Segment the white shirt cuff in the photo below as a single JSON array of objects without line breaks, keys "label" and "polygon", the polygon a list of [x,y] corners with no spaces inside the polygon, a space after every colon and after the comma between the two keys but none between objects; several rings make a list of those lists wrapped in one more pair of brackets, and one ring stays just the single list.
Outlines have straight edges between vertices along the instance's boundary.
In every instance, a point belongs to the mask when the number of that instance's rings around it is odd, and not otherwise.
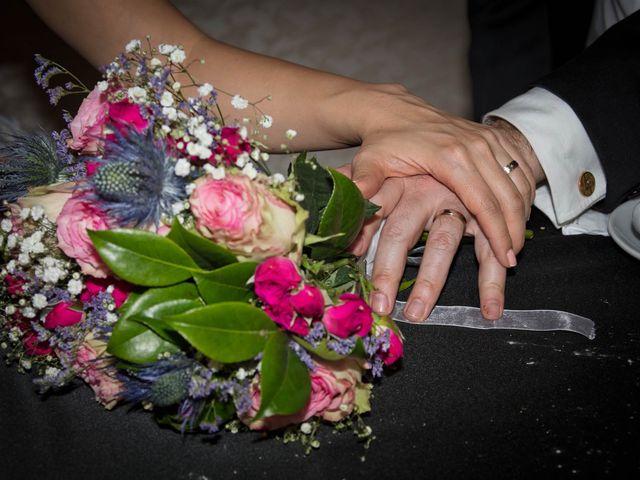
[{"label": "white shirt cuff", "polygon": [[[542,88],[536,87],[511,100],[501,107],[487,114],[488,117],[499,117],[514,125],[527,139],[535,152],[547,179],[547,183],[537,189],[534,205],[544,212],[557,228],[566,225],[603,198],[606,192],[606,178],[594,148],[581,122],[568,104],[552,93]],[[584,174],[590,172],[595,179],[595,187],[589,195],[581,194],[580,181]]]}]

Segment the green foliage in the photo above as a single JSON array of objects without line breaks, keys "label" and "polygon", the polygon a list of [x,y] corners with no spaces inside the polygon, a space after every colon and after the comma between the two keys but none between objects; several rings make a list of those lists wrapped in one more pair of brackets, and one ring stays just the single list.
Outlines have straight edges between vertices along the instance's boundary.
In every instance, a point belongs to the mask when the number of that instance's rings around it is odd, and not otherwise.
[{"label": "green foliage", "polygon": [[250,360],[262,351],[270,334],[278,329],[274,322],[259,308],[242,302],[223,302],[194,309],[179,315],[169,317],[164,321],[181,335],[197,350],[209,358],[222,363],[232,363]]},{"label": "green foliage", "polygon": [[257,264],[256,262],[241,262],[231,264],[210,272],[194,275],[195,280],[200,294],[207,304],[232,301],[246,301],[252,296],[252,292],[247,286],[247,281],[254,275]]},{"label": "green foliage", "polygon": [[205,270],[210,270],[237,262],[236,257],[227,249],[196,233],[185,229],[175,217],[171,229],[167,237],[172,240],[186,252],[197,264],[201,268]]},{"label": "green foliage", "polygon": [[157,287],[172,285],[188,279],[193,273],[201,271],[198,266],[190,256],[172,240],[153,233],[142,230],[130,229],[118,229],[114,230],[88,231],[89,236],[103,261],[116,275],[126,281],[140,286]]},{"label": "green foliage", "polygon": [[293,414],[302,409],[307,403],[309,399],[311,388],[310,376],[307,368],[289,346],[289,338],[285,333],[278,331],[271,335],[264,349],[262,363],[260,387],[261,391],[261,406],[254,419],[257,420],[266,416]]}]

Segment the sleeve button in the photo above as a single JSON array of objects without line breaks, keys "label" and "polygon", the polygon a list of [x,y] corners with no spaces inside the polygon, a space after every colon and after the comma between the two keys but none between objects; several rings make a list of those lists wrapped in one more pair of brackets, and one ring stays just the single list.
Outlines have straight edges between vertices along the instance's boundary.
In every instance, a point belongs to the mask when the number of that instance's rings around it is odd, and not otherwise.
[{"label": "sleeve button", "polygon": [[596,181],[594,175],[590,172],[585,172],[581,174],[579,181],[579,190],[582,195],[586,197],[590,196],[594,193]]}]

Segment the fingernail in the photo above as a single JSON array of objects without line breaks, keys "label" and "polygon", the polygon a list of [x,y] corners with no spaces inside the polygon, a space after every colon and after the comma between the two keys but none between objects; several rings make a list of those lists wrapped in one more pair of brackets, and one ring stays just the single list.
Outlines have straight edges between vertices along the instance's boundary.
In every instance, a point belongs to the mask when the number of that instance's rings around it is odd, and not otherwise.
[{"label": "fingernail", "polygon": [[501,309],[500,305],[496,302],[490,302],[485,304],[483,308],[485,314],[485,318],[492,320],[497,320],[501,315]]},{"label": "fingernail", "polygon": [[381,292],[374,292],[371,297],[371,306],[374,311],[379,314],[385,314],[389,312],[387,312],[388,304],[386,295]]},{"label": "fingernail", "polygon": [[513,250],[511,248],[507,253],[507,257],[509,264],[510,267],[515,267],[517,264],[517,262],[515,254]]},{"label": "fingernail", "polygon": [[424,321],[426,314],[426,305],[419,299],[413,299],[408,305],[405,310],[405,316],[411,320],[420,321]]}]

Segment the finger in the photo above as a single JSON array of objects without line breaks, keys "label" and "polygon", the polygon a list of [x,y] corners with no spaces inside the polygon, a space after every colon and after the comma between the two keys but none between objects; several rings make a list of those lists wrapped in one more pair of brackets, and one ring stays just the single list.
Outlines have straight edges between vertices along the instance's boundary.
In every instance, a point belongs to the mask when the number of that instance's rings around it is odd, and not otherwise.
[{"label": "finger", "polygon": [[[516,260],[511,237],[500,203],[494,193],[481,174],[473,161],[471,151],[464,143],[457,141],[442,151],[442,161],[438,163],[434,169],[433,176],[447,186],[455,193],[482,228],[501,264],[505,266],[515,265]],[[495,159],[491,158],[491,162],[495,163]],[[504,172],[499,173],[504,177]]]},{"label": "finger", "polygon": [[501,317],[504,310],[504,295],[506,279],[506,270],[497,260],[485,236],[480,232],[476,232],[475,239],[475,251],[479,264],[479,273],[478,280],[480,300],[480,306],[483,317],[488,320],[497,320]]},{"label": "finger", "polygon": [[372,278],[373,283],[376,289],[371,296],[371,306],[376,313],[385,315],[390,313],[394,304],[399,284],[403,274],[408,250],[413,246],[420,236],[428,219],[430,210],[426,202],[422,201],[422,206],[415,195],[405,194],[394,210],[388,217],[381,234],[375,257]]},{"label": "finger", "polygon": [[385,218],[394,210],[400,199],[404,190],[402,180],[397,178],[389,178],[383,184],[380,190],[370,200],[381,207],[363,226],[357,238],[350,248],[353,254],[357,256],[363,255],[369,247],[372,239],[380,226],[381,222]]},{"label": "finger", "polygon": [[384,162],[378,157],[366,154],[362,148],[354,157],[351,167],[351,178],[358,187],[364,197],[368,199],[375,195],[380,189],[386,177],[386,171],[384,167]]},{"label": "finger", "polygon": [[351,178],[351,164],[345,164],[336,168],[337,172],[338,171],[349,178]]},{"label": "finger", "polygon": [[486,183],[490,186],[498,201],[508,229],[514,252],[519,252],[524,244],[524,234],[526,222],[526,213],[528,198],[525,198],[512,180],[504,171],[504,167],[513,160],[511,156],[502,146],[493,132],[486,127],[481,135],[474,135],[469,143],[474,160],[479,167],[479,171]]},{"label": "finger", "polygon": [[466,224],[457,217],[446,215],[438,215],[433,221],[426,244],[420,268],[404,311],[405,317],[410,320],[417,321],[424,321],[432,310],[441,292],[447,277],[450,267],[463,235]]},{"label": "finger", "polygon": [[[517,159],[512,159],[517,163],[517,167],[507,174],[509,178],[520,193],[525,202],[525,209],[524,214],[525,222],[529,217],[533,201],[533,197],[536,190],[532,190],[528,175],[525,171],[526,167],[523,162],[517,161]],[[519,251],[517,247],[515,251]]]}]

